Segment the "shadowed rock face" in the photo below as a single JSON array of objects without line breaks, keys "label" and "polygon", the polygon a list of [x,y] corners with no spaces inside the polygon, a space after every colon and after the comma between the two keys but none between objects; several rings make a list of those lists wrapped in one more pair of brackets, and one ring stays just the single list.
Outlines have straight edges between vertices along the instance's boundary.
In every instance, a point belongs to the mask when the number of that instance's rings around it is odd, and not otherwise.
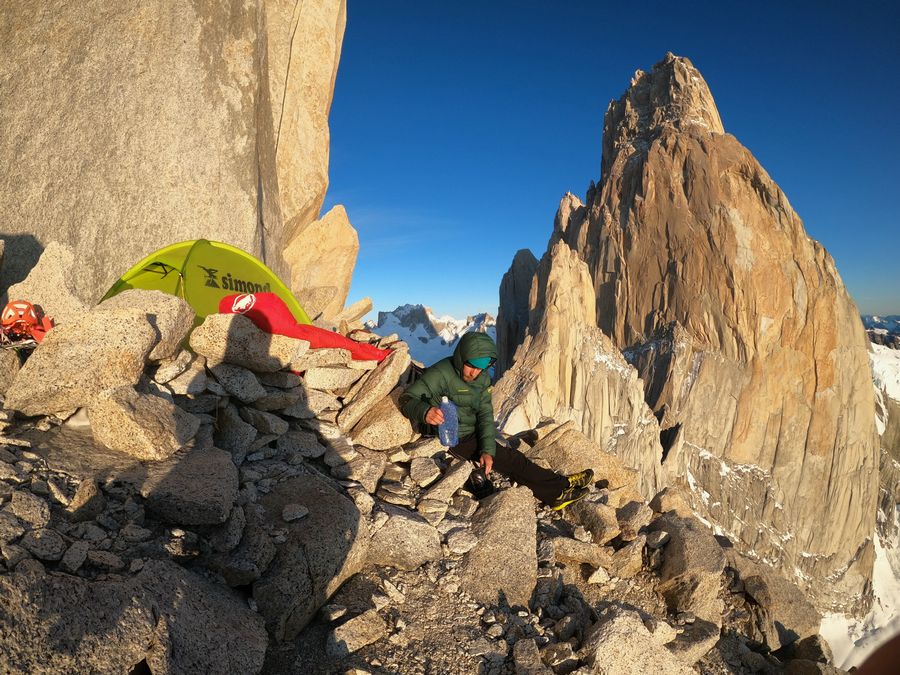
[{"label": "shadowed rock face", "polygon": [[497,329],[498,359],[496,370],[498,378],[512,365],[512,358],[518,346],[522,343],[528,323],[529,311],[528,301],[533,277],[539,263],[529,249],[521,249],[515,254],[512,265],[502,278],[500,289],[500,306],[497,319]]},{"label": "shadowed rock face", "polygon": [[235,595],[170,562],[149,561],[140,574],[129,578],[92,582],[65,574],[21,573],[0,576],[0,617],[6,630],[0,655],[0,668],[6,672],[129,672],[144,660],[153,672],[214,672],[226,663],[231,673],[257,673],[262,667],[267,641],[262,618],[250,610]]},{"label": "shadowed rock face", "polygon": [[[585,205],[564,197],[551,242],[564,241],[587,265],[593,285],[597,325],[639,370],[648,403],[666,429],[679,429],[665,461],[670,481],[693,485],[693,507],[719,524],[738,547],[780,565],[818,595],[820,606],[841,605],[851,593],[863,591],[870,577],[878,468],[873,393],[866,361],[866,340],[861,321],[827,251],[808,236],[785,196],[746,148],[725,132],[707,85],[689,60],[668,55],[648,73],[638,71],[623,98],[611,103],[605,118],[601,184],[589,190]],[[550,300],[538,290],[531,307],[551,306]]]},{"label": "shadowed rock face", "polygon": [[24,6],[8,7],[0,31],[0,78],[4,83],[4,105],[0,113],[0,160],[8,169],[0,195],[7,249],[0,289],[22,279],[50,241],[68,243],[80,263],[73,272],[75,289],[80,300],[94,303],[128,267],[156,249],[174,242],[201,237],[227,242],[257,255],[285,279],[289,276],[281,253],[290,237],[317,218],[326,192],[329,138],[327,121],[346,18],[346,0],[269,1],[253,3],[178,0],[127,5],[90,1],[76,4],[53,1],[40,13]]},{"label": "shadowed rock face", "polygon": [[299,522],[286,525],[287,541],[279,550],[266,573],[254,586],[254,595],[271,635],[278,640],[293,638],[309,621],[321,605],[344,581],[362,568],[366,558],[368,543],[366,526],[358,510],[351,501],[313,473],[281,484],[260,502],[271,514],[281,514],[287,504],[298,504],[307,508],[310,514]]}]

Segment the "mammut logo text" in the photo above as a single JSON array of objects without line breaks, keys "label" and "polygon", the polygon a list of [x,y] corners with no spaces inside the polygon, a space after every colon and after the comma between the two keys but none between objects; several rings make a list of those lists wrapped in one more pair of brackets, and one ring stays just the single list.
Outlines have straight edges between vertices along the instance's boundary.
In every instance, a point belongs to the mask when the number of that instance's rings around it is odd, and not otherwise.
[{"label": "mammut logo text", "polygon": [[217,269],[210,268],[202,266],[198,266],[206,272],[207,276],[205,284],[208,287],[219,288],[216,278]]}]

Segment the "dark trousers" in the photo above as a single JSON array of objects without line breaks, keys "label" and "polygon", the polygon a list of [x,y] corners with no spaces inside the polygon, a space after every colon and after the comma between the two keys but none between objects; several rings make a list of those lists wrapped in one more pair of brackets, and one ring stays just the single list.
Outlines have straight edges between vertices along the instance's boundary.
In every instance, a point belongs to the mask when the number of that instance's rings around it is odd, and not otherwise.
[{"label": "dark trousers", "polygon": [[[497,444],[493,465],[493,469],[506,476],[512,481],[528,487],[537,499],[546,504],[553,502],[568,486],[568,478],[536,464],[516,450]],[[480,457],[476,435],[472,434],[459,441],[459,444],[449,449],[450,453],[460,459],[478,462]]]}]

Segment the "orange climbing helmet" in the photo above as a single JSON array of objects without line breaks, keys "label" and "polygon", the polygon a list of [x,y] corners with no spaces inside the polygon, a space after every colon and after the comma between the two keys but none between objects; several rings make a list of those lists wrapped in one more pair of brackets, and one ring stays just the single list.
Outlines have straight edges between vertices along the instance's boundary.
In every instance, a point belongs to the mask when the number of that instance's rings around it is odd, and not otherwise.
[{"label": "orange climbing helmet", "polygon": [[7,304],[0,315],[0,328],[6,336],[13,340],[32,339],[39,344],[45,335],[53,326],[52,320],[44,316],[40,316],[35,308],[30,302],[22,300],[14,300]]}]

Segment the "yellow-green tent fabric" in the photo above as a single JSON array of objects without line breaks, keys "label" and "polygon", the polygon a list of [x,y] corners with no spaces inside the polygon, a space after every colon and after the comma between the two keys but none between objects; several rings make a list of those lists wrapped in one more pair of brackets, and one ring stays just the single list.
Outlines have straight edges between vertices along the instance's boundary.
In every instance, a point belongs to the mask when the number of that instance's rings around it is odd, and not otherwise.
[{"label": "yellow-green tent fabric", "polygon": [[193,308],[199,320],[218,311],[220,299],[238,293],[274,292],[283,300],[299,323],[311,324],[310,319],[291,292],[264,263],[242,250],[224,243],[199,239],[172,244],[153,253],[132,267],[105,293],[104,300],[128,289],[135,288],[161,291],[184,298]]}]

